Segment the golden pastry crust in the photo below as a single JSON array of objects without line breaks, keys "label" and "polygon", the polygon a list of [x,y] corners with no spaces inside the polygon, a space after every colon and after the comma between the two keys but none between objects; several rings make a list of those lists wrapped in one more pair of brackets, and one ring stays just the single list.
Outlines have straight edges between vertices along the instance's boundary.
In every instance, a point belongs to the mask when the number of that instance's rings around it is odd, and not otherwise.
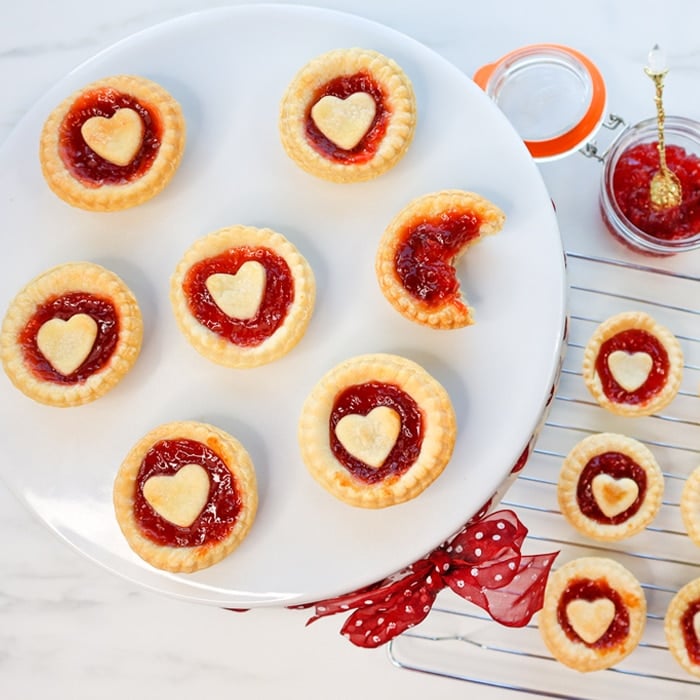
[{"label": "golden pastry crust", "polygon": [[[17,295],[8,308],[0,334],[0,356],[5,372],[16,387],[26,395],[38,402],[59,407],[77,406],[97,399],[114,387],[131,369],[139,355],[143,336],[143,324],[141,312],[134,294],[117,275],[101,266],[88,262],[70,262],[51,268],[30,281]],[[59,310],[55,307],[61,300],[77,293],[102,301],[118,326],[113,349],[104,362],[98,362],[91,353],[99,351],[98,345],[113,332],[112,321],[90,308],[90,303],[79,306],[69,303]],[[51,303],[56,311],[43,311]],[[38,313],[42,313],[42,322],[38,322]]]},{"label": "golden pastry crust", "polygon": [[[601,557],[582,557],[565,564],[550,575],[546,588],[544,604],[538,615],[538,625],[544,642],[550,652],[558,661],[575,670],[587,672],[608,668],[615,665],[631,653],[639,643],[646,624],[646,601],[642,587],[634,575],[614,560]],[[615,624],[619,614],[628,615],[628,628]]]},{"label": "golden pastry crust", "polygon": [[[315,279],[312,268],[294,245],[281,234],[266,228],[237,225],[218,230],[198,240],[187,250],[171,277],[170,297],[175,316],[182,332],[195,349],[213,362],[232,368],[251,368],[274,361],[289,352],[302,338],[313,314],[316,290]],[[210,308],[224,321],[233,324],[235,330],[258,322],[270,302],[274,301],[275,293],[265,291],[271,288],[264,268],[267,263],[261,255],[272,255],[276,261],[284,261],[291,281],[290,301],[280,324],[256,344],[238,342],[236,337],[210,330],[195,315],[187,290],[193,266],[227,255],[239,255],[245,262],[241,265],[229,263],[218,267],[219,271],[207,279],[206,289],[199,290],[206,296]],[[242,311],[238,302],[243,294],[245,298]]]},{"label": "golden pastry crust", "polygon": [[[238,440],[215,426],[193,421],[181,421],[160,425],[139,440],[129,451],[116,476],[113,489],[113,502],[119,526],[132,550],[153,567],[172,572],[192,572],[211,566],[230,554],[247,536],[255,519],[258,501],[256,475],[253,463],[248,453]],[[152,454],[166,441],[193,441],[197,446],[168,469],[159,472],[146,465]],[[162,532],[169,526],[184,543],[180,545],[160,543],[146,533],[137,516],[138,511],[153,519]],[[231,475],[232,480],[218,474],[212,476],[211,457],[205,459],[201,454],[213,454]],[[227,523],[214,537],[210,530],[217,525],[208,519],[212,511],[217,518],[228,512]],[[207,508],[214,497],[227,498],[228,504]],[[236,498],[239,504],[238,511],[229,510]],[[224,491],[222,484],[231,481],[231,491]],[[190,537],[198,544],[188,544]],[[202,475],[203,485],[197,478]],[[193,479],[187,471],[192,469]]]},{"label": "golden pastry crust", "polygon": [[[478,224],[471,237],[460,245],[456,251],[445,251],[445,257],[431,263],[437,263],[446,269],[452,268],[449,273],[456,280],[453,267],[456,261],[466,250],[486,236],[494,234],[501,230],[505,221],[505,214],[496,206],[476,193],[458,190],[444,190],[424,195],[412,201],[394,217],[380,240],[375,259],[375,271],[382,293],[396,310],[411,321],[437,329],[445,330],[463,327],[474,323],[473,309],[467,304],[456,281],[456,290],[443,294],[427,279],[420,284],[420,290],[409,290],[397,264],[397,258],[411,231],[422,225],[429,225],[439,230],[449,230],[450,218],[464,216],[475,217]],[[416,261],[412,268],[418,268],[422,261]]]},{"label": "golden pastry crust", "polygon": [[700,467],[697,467],[686,480],[682,491],[680,505],[681,515],[689,537],[694,544],[700,547]]},{"label": "golden pastry crust", "polygon": [[680,666],[692,675],[700,677],[700,659],[696,653],[692,655],[689,650],[689,645],[696,650],[700,647],[700,578],[696,578],[681,588],[671,601],[667,610],[664,621],[664,628],[669,650]]},{"label": "golden pastry crust", "polygon": [[[373,50],[352,48],[332,50],[313,59],[298,72],[287,88],[281,102],[279,121],[279,129],[283,146],[288,155],[305,171],[319,178],[340,183],[358,182],[375,178],[395,166],[406,152],[413,138],[416,124],[416,101],[411,81],[395,61]],[[328,87],[339,78],[350,79],[354,76],[364,76],[351,96],[338,96]],[[317,137],[325,142],[325,148],[316,148],[307,130],[307,123],[316,130]],[[335,156],[329,152],[335,150]]]},{"label": "golden pastry crust", "polygon": [[[678,339],[667,329],[646,313],[633,311],[618,314],[601,323],[591,337],[584,351],[583,368],[583,379],[590,392],[600,405],[615,414],[626,416],[645,416],[654,414],[666,407],[675,397],[680,387],[683,369],[683,353]],[[639,401],[634,394],[643,389],[656,372],[656,362],[649,353],[642,350],[631,352],[624,350],[617,350],[610,353],[607,360],[608,383],[616,395],[612,397],[606,391],[597,367],[598,357],[604,344],[620,334],[633,330],[641,331],[654,337],[666,353],[668,360],[667,376],[660,388]]]},{"label": "golden pastry crust", "polygon": [[[184,117],[179,103],[160,85],[143,77],[131,75],[117,75],[98,80],[76,91],[57,106],[47,117],[41,133],[39,154],[43,174],[53,192],[70,205],[90,211],[105,212],[120,210],[138,205],[154,197],[168,184],[178,168],[185,148],[186,130]],[[64,142],[70,130],[80,146],[101,169],[93,174],[77,169]],[[107,95],[105,105],[80,115],[77,111],[84,100]],[[111,168],[116,173],[111,182],[104,179],[105,168]],[[147,120],[155,130],[151,133],[139,110],[148,115]],[[129,100],[115,106],[116,100]]]},{"label": "golden pastry crust", "polygon": [[[303,460],[312,477],[334,496],[350,505],[367,508],[382,508],[398,504],[418,496],[440,475],[451,458],[456,437],[456,417],[448,393],[426,370],[416,363],[400,356],[385,354],[369,354],[351,358],[339,364],[322,377],[304,402],[299,423],[298,438]],[[411,453],[410,438],[405,437],[411,421],[417,418],[421,426],[413,432],[422,431],[422,440],[415,451]],[[379,386],[385,399],[378,399],[372,394],[360,405],[351,397],[362,396],[362,386],[369,383]],[[405,469],[397,471],[391,466],[403,462]]]},{"label": "golden pastry crust", "polygon": [[[570,524],[583,534],[600,541],[619,541],[640,532],[653,520],[661,506],[664,488],[663,474],[654,456],[645,445],[627,436],[611,433],[602,433],[589,436],[575,445],[563,462],[559,477],[557,493],[560,510]],[[629,460],[623,462],[619,455]]]}]

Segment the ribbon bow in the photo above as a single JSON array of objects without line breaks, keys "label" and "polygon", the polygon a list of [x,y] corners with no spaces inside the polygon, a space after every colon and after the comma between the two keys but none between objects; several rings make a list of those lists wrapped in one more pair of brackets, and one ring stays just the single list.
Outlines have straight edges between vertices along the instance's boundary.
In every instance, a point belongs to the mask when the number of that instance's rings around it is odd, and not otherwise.
[{"label": "ribbon bow", "polygon": [[368,648],[378,647],[422,621],[429,613],[437,595],[444,588],[449,588],[458,595],[482,608],[497,622],[510,627],[523,627],[542,606],[547,578],[557,553],[523,556],[520,550],[528,531],[513,511],[501,510],[466,525],[459,533],[419,561],[388,578],[349,594],[313,603],[315,614],[307,621],[307,625],[323,617],[353,610],[340,632],[357,646]]}]

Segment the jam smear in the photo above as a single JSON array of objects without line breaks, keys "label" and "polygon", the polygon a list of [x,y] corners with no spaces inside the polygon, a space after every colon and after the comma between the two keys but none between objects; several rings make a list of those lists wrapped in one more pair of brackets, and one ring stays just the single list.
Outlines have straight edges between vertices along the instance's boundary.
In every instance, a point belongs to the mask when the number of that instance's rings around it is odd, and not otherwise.
[{"label": "jam smear", "polygon": [[[134,516],[142,533],[154,542],[162,546],[191,547],[219,542],[228,535],[236,523],[242,504],[234,477],[221,458],[211,447],[193,439],[170,439],[157,442],[147,452],[140,466],[136,479],[134,502]],[[143,495],[143,486],[149,478],[156,476],[172,476],[187,464],[197,464],[208,472],[210,483],[210,489],[207,501],[202,511],[189,527],[178,526],[162,517],[152,508]]]},{"label": "jam smear", "polygon": [[[183,287],[190,311],[202,325],[234,344],[243,347],[251,347],[259,345],[271,336],[282,324],[294,299],[294,280],[286,261],[270,249],[245,246],[228,250],[216,256],[195,263],[188,271],[184,280]],[[207,289],[206,281],[214,273],[235,274],[246,261],[258,261],[266,270],[266,286],[258,312],[250,319],[231,318],[220,309]]]},{"label": "jam smear", "polygon": [[[643,503],[646,492],[647,482],[646,471],[627,455],[617,452],[606,452],[595,456],[585,465],[579,478],[576,497],[579,508],[585,516],[602,524],[609,524],[616,525],[624,522],[636,514]],[[592,481],[600,474],[606,474],[615,479],[630,478],[638,485],[638,496],[632,504],[622,512],[611,517],[605,515],[598,505],[592,493]]]},{"label": "jam smear", "polygon": [[[399,477],[411,467],[420,453],[423,439],[423,414],[413,398],[396,385],[373,381],[345,388],[336,398],[329,418],[329,430],[331,450],[336,458],[353,476],[366,483],[371,484]],[[382,465],[375,469],[350,454],[342,445],[336,436],[335,429],[339,421],[346,415],[351,414],[366,415],[375,408],[381,406],[387,406],[397,412],[401,419],[401,427],[396,443]]]},{"label": "jam smear", "polygon": [[687,608],[681,617],[680,623],[686,649],[690,660],[692,664],[700,665],[700,640],[695,632],[694,621],[695,614],[700,613],[700,600],[694,600]]},{"label": "jam smear", "polygon": [[[562,629],[569,639],[595,649],[603,650],[613,648],[620,644],[629,634],[630,622],[628,610],[619,592],[610,586],[605,579],[595,579],[581,578],[572,580],[562,594],[557,607],[557,618]],[[605,598],[609,599],[615,605],[615,612],[614,617],[608,628],[599,639],[591,643],[585,642],[576,632],[570,622],[566,613],[567,606],[570,602],[580,599],[590,602]]]},{"label": "jam smear", "polygon": [[[162,137],[162,125],[156,110],[132,96],[110,88],[102,88],[83,93],[76,99],[64,119],[59,130],[59,153],[67,169],[86,186],[98,187],[104,185],[115,185],[126,184],[142,176],[149,170],[159,151]],[[125,166],[120,166],[102,158],[87,145],[81,133],[82,126],[88,119],[98,116],[110,119],[120,108],[130,108],[140,115],[144,129],[141,146],[133,160]]]},{"label": "jam smear", "polygon": [[446,212],[435,218],[417,221],[406,226],[396,251],[395,260],[396,271],[403,285],[410,294],[432,307],[439,307],[448,302],[461,303],[459,293],[459,282],[454,271],[454,259],[470,241],[478,237],[482,221],[477,215],[467,212]]},{"label": "jam smear", "polygon": [[[307,139],[322,156],[344,164],[360,164],[370,161],[376,153],[387,131],[390,114],[385,93],[381,87],[368,72],[362,71],[353,75],[337,77],[321,86],[316,90],[311,100],[305,116],[306,132]],[[364,136],[354,148],[347,150],[338,146],[329,139],[318,129],[311,115],[311,109],[322,97],[333,96],[343,100],[358,92],[369,94],[374,100],[376,107],[375,117]]]},{"label": "jam smear", "polygon": [[654,208],[649,193],[651,179],[659,169],[659,159],[656,141],[633,146],[622,153],[613,173],[613,192],[619,207],[631,223],[649,235],[662,240],[682,240],[700,233],[700,159],[679,146],[666,145],[667,166],[676,174],[681,183],[682,201],[678,206],[660,210]]},{"label": "jam smear", "polygon": [[[603,391],[610,401],[617,403],[637,405],[646,403],[660,391],[667,381],[669,370],[669,361],[667,353],[661,342],[653,334],[641,329],[629,329],[620,332],[607,340],[602,344],[596,361],[596,370],[600,378]],[[652,366],[648,376],[644,383],[633,391],[628,391],[618,384],[610,371],[608,364],[608,356],[616,351],[624,351],[630,353],[643,352],[648,354],[652,359]]]},{"label": "jam smear", "polygon": [[[37,377],[44,381],[68,385],[82,383],[105,366],[112,356],[117,345],[120,327],[118,313],[110,300],[85,292],[77,291],[49,299],[37,307],[34,314],[21,332],[18,340],[23,352],[25,363]],[[86,314],[93,318],[97,325],[97,333],[92,349],[81,365],[69,375],[64,375],[54,368],[39,349],[37,341],[38,333],[43,324],[55,318],[66,321],[76,314]]]}]

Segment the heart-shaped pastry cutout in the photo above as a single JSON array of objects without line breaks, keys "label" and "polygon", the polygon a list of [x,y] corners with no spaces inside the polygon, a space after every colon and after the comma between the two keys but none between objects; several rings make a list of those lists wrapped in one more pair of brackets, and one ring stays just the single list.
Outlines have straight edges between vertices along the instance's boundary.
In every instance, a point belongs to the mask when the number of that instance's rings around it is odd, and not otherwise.
[{"label": "heart-shaped pastry cutout", "polygon": [[625,351],[618,350],[611,353],[608,357],[608,367],[615,381],[624,389],[629,392],[634,391],[643,385],[648,377],[653,365],[652,357],[648,354],[644,352],[629,353]]},{"label": "heart-shaped pastry cutout", "polygon": [[693,628],[696,638],[700,641],[700,612],[696,612],[693,617]]},{"label": "heart-shaped pastry cutout", "polygon": [[351,414],[345,415],[336,425],[335,432],[338,439],[345,449],[353,456],[373,468],[380,468],[394,446],[399,435],[401,424],[401,419],[398,413],[390,407],[380,406],[371,410],[367,415]]},{"label": "heart-shaped pastry cutout", "polygon": [[593,496],[599,508],[607,517],[612,518],[628,509],[636,500],[639,494],[639,487],[636,481],[630,478],[623,478],[617,479],[608,474],[602,473],[594,477],[591,484]]},{"label": "heart-shaped pastry cutout", "polygon": [[201,466],[197,464],[187,464],[179,469],[175,474],[153,476],[146,481],[143,486],[143,494],[145,499],[161,517],[180,527],[189,527],[197,518],[208,501],[210,488],[210,480],[207,471]]},{"label": "heart-shaped pastry cutout", "polygon": [[566,607],[566,617],[577,635],[587,643],[592,644],[599,640],[606,632],[615,617],[615,604],[608,598],[601,598],[591,601],[578,598],[569,602]]},{"label": "heart-shaped pastry cutout", "polygon": [[121,108],[110,117],[95,116],[86,120],[81,127],[81,133],[86,144],[102,158],[118,166],[128,165],[134,159],[142,144],[144,129],[142,119],[135,110],[128,108]]},{"label": "heart-shaped pastry cutout", "polygon": [[347,150],[354,148],[363,138],[372,124],[376,114],[376,104],[373,97],[367,93],[357,92],[343,99],[330,95],[326,95],[313,105],[311,112],[312,119],[322,134],[340,148]]},{"label": "heart-shaped pastry cutout", "polygon": [[206,281],[207,288],[217,306],[229,317],[245,320],[254,317],[258,312],[266,287],[266,269],[260,262],[250,260],[242,264],[235,274],[223,273],[215,273],[208,277]]},{"label": "heart-shaped pastry cutout", "polygon": [[38,348],[54,369],[66,376],[71,374],[80,367],[92,350],[98,331],[97,322],[89,314],[78,313],[66,320],[55,318],[45,322],[39,329],[36,337]]}]

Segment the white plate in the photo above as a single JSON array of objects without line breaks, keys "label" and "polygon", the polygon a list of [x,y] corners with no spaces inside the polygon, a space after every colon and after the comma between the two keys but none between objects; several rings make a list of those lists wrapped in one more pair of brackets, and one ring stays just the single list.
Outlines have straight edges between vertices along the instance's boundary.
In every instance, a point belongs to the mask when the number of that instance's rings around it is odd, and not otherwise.
[{"label": "white plate", "polygon": [[[165,23],[120,42],[70,73],[27,114],[0,151],[0,225],[5,243],[0,281],[0,305],[2,309],[28,280],[52,265],[71,260],[92,260],[113,269],[131,286],[141,303],[145,324],[144,349],[134,369],[112,392],[93,404],[71,409],[44,407],[26,398],[0,372],[0,427],[4,449],[1,471],[6,482],[50,528],[91,559],[141,585],[199,602],[240,607],[308,602],[366,585],[413,562],[459,529],[502,482],[532,434],[555,376],[565,314],[563,255],[553,209],[540,175],[518,136],[500,112],[467,77],[428,48],[388,28],[353,16],[305,7],[253,6],[208,11]],[[295,433],[301,402],[323,372],[349,356],[376,351],[398,353],[420,362],[449,389],[458,417],[458,436],[453,459],[441,477],[422,495],[409,503],[377,511],[357,509],[335,500],[309,477],[300,459]],[[112,482],[123,457],[135,441],[160,422],[186,419],[210,421],[238,437],[251,453],[259,475],[260,507],[251,535],[227,560],[193,575],[173,575],[152,569],[130,551],[116,524],[111,503]],[[314,266],[318,284],[317,308],[305,338],[288,356],[271,365],[247,371],[223,369],[200,357],[178,332],[168,301],[168,279],[183,252],[195,238],[232,223],[268,226],[288,236]],[[181,101],[188,124],[188,144],[181,168],[167,190],[145,205],[121,213],[95,214],[72,209],[54,196],[43,181],[36,153],[39,131],[48,112],[70,92],[93,80],[117,73],[142,74],[161,83]],[[398,166],[375,181],[354,185],[327,184],[300,171],[284,154],[277,131],[278,104],[283,90],[301,65],[327,49],[352,46],[373,48],[394,58],[412,79],[417,94],[419,123],[412,147]],[[415,196],[445,188],[475,190],[501,206],[509,217],[503,231],[470,250],[458,267],[464,290],[476,310],[476,326],[440,333],[416,326],[398,315],[381,296],[372,267],[377,241],[394,214]]]}]

